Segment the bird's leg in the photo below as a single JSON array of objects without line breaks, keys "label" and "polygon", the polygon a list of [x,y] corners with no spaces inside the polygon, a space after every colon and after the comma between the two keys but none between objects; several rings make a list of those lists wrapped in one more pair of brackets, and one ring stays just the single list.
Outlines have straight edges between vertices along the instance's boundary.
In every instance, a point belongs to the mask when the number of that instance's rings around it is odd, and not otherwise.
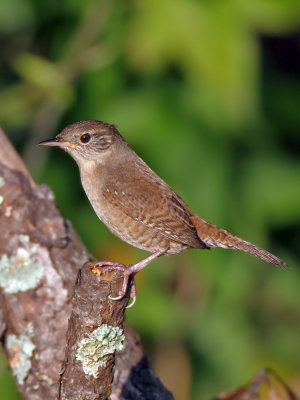
[{"label": "bird's leg", "polygon": [[160,256],[166,253],[167,250],[157,250],[149,256],[135,264],[128,267],[128,268],[124,265],[120,263],[116,262],[103,261],[95,263],[95,267],[102,267],[102,274],[108,271],[117,270],[123,271],[124,275],[122,287],[119,291],[118,296],[114,297],[108,297],[112,300],[118,300],[122,299],[125,295],[127,291],[128,287],[129,278],[132,277],[131,284],[130,282],[131,287],[130,296],[132,300],[131,304],[126,308],[132,307],[136,300],[136,289],[134,279],[135,274],[142,270],[144,268],[150,263]]},{"label": "bird's leg", "polygon": [[158,250],[153,253],[149,256],[135,264],[128,267],[127,270],[130,271],[130,275],[134,275],[140,271],[144,268],[150,263],[160,256],[166,253],[168,249],[164,249],[166,250]]}]

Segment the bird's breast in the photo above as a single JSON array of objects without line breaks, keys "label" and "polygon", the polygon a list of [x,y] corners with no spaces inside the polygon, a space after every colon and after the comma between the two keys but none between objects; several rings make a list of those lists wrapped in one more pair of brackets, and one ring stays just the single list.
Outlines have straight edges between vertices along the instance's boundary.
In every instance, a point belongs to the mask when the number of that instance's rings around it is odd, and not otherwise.
[{"label": "bird's breast", "polygon": [[126,242],[134,246],[150,252],[153,252],[157,250],[166,250],[166,253],[171,254],[178,253],[189,247],[181,243],[172,240],[151,228],[137,221],[123,211],[122,207],[118,207],[114,202],[110,202],[108,194],[109,189],[105,186],[105,182],[99,179],[99,171],[98,174],[98,180],[95,173],[87,173],[87,171],[81,171],[81,178],[83,187],[90,202],[99,219],[117,236]]}]

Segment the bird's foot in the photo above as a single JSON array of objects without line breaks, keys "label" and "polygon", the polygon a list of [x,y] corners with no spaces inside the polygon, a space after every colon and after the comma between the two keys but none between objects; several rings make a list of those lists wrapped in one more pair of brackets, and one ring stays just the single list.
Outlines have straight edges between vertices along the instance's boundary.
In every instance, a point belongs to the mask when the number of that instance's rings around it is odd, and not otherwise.
[{"label": "bird's foot", "polygon": [[120,300],[124,297],[127,291],[128,286],[129,278],[131,275],[130,288],[130,298],[132,299],[130,304],[127,305],[126,308],[131,308],[134,304],[136,301],[136,287],[135,283],[134,276],[129,273],[124,275],[124,279],[123,282],[122,287],[119,291],[119,295],[115,297],[109,296],[110,299],[115,301]]},{"label": "bird's foot", "polygon": [[167,250],[157,250],[152,254],[134,265],[130,265],[128,268],[124,265],[120,263],[116,262],[105,261],[97,262],[94,267],[100,267],[102,273],[109,271],[115,270],[119,270],[123,272],[124,277],[121,289],[119,291],[118,296],[114,297],[108,297],[112,300],[119,300],[123,298],[126,294],[128,289],[128,285],[130,284],[130,298],[132,298],[132,301],[126,308],[132,307],[136,301],[136,288],[134,280],[134,275],[145,267],[151,262],[160,256],[166,253]]},{"label": "bird's foot", "polygon": [[[130,297],[132,300],[130,304],[125,308],[129,308],[133,306],[136,300],[136,288],[134,280],[134,276],[136,272],[131,270],[131,267],[127,267],[121,263],[115,262],[105,261],[101,261],[96,263],[94,267],[101,268],[101,273],[104,274],[109,271],[116,270],[122,271],[124,275],[122,286],[118,293],[118,296],[115,297],[109,296],[109,299],[116,301],[122,299],[126,294],[128,289],[129,283],[130,285]],[[130,278],[131,276],[131,281]],[[129,282],[130,279],[130,283]]]}]

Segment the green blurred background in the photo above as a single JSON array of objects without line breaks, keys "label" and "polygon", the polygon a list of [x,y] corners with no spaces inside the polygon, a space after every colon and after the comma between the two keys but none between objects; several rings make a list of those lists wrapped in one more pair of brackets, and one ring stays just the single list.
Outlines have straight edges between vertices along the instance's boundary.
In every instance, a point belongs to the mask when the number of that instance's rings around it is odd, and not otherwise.
[{"label": "green blurred background", "polygon": [[[97,219],[81,188],[76,165],[70,157],[58,149],[37,148],[35,143],[55,136],[66,124],[82,119],[100,119],[115,124],[138,154],[181,195],[192,209],[204,218],[268,249],[287,261],[292,268],[284,271],[245,254],[217,249],[203,252],[192,250],[181,255],[159,259],[137,276],[138,301],[127,313],[127,319],[140,335],[156,372],[173,392],[176,400],[208,399],[218,392],[244,383],[257,371],[267,366],[273,368],[296,390],[300,391],[300,145],[300,0],[139,0],[124,1],[66,0],[0,0],[1,75],[0,80],[0,123],[24,158],[36,180],[49,185],[55,193],[58,206],[64,216],[72,222],[90,251],[98,258],[133,263],[146,255],[115,238]],[[1,399],[20,399],[3,359],[0,369]]]}]

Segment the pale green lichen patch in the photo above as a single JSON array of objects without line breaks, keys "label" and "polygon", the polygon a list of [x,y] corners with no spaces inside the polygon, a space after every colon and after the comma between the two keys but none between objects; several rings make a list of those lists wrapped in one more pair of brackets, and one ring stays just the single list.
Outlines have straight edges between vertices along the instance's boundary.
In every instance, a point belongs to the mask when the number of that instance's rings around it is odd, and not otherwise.
[{"label": "pale green lichen patch", "polygon": [[28,235],[20,234],[19,237],[19,241],[23,244],[29,243],[30,239]]},{"label": "pale green lichen patch", "polygon": [[29,337],[33,337],[34,335],[34,326],[32,322],[29,322],[27,325],[27,329],[28,335]]},{"label": "pale green lichen patch", "polygon": [[83,339],[79,344],[76,356],[77,360],[82,362],[82,367],[85,373],[86,374],[94,376],[96,379],[98,376],[98,368],[105,365],[108,355],[112,354],[116,351],[120,351],[123,347],[123,341],[125,338],[122,328],[110,326],[106,324],[103,324],[92,332],[88,337]]},{"label": "pale green lichen patch", "polygon": [[35,375],[37,379],[41,382],[45,382],[49,385],[52,385],[53,384],[53,380],[51,378],[44,374],[40,374],[36,373]]},{"label": "pale green lichen patch", "polygon": [[20,335],[19,337],[14,334],[11,334],[7,336],[6,346],[9,356],[9,362],[12,372],[16,379],[19,385],[23,385],[24,381],[28,374],[28,373],[32,366],[31,362],[31,358],[34,350],[36,346],[32,342],[29,337],[24,335]]},{"label": "pale green lichen patch", "polygon": [[18,247],[16,254],[9,257],[5,254],[0,258],[0,287],[3,288],[6,293],[14,293],[21,292],[36,288],[39,284],[44,274],[44,266],[39,262],[37,260],[35,256],[39,249],[38,245],[29,243],[29,237],[26,235],[20,235],[19,238],[20,243],[25,247]]},{"label": "pale green lichen patch", "polygon": [[4,178],[0,176],[0,187],[2,187],[5,183],[5,182]]}]

